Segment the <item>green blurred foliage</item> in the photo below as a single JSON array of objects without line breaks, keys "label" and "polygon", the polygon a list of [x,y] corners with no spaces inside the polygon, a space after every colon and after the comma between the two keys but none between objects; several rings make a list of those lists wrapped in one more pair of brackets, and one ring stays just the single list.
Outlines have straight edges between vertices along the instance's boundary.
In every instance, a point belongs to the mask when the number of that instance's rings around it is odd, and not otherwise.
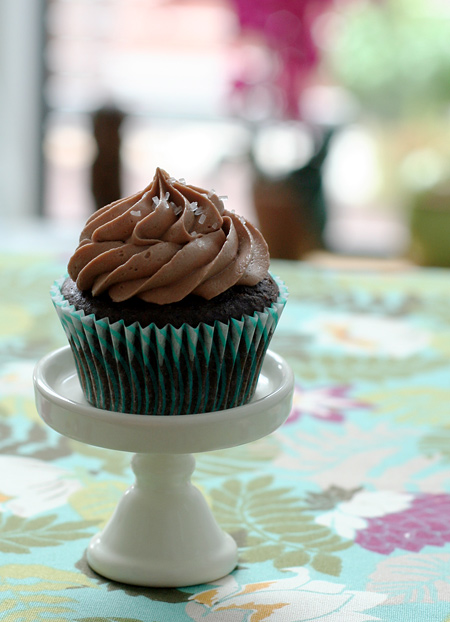
[{"label": "green blurred foliage", "polygon": [[339,83],[353,92],[366,110],[388,117],[431,115],[441,112],[450,105],[450,0],[365,0],[342,5],[337,15],[338,27],[334,44],[326,55],[326,63]]}]

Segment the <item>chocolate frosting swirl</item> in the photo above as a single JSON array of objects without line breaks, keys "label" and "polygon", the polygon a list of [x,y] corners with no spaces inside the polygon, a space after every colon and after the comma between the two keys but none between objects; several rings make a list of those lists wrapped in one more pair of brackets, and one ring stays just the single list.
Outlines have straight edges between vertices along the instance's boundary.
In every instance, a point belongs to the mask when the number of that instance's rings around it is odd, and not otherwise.
[{"label": "chocolate frosting swirl", "polygon": [[105,206],[89,218],[81,234],[79,245],[68,264],[68,272],[81,291],[90,290],[94,296],[107,291],[112,300],[118,302],[137,296],[148,302],[166,304],[179,301],[191,293],[209,300],[236,284],[255,285],[267,275],[269,264],[269,254],[267,244],[259,231],[240,216],[224,209],[223,201],[215,193],[176,180],[158,167],[153,180],[143,191]]}]

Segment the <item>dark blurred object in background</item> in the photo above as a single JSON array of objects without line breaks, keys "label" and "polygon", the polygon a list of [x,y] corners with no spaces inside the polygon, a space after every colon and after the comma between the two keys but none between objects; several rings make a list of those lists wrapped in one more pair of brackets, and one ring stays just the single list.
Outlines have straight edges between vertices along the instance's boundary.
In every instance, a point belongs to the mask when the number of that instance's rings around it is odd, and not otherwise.
[{"label": "dark blurred object in background", "polygon": [[123,112],[114,107],[105,106],[93,113],[93,133],[97,148],[97,154],[92,166],[92,191],[95,203],[95,209],[99,209],[108,204],[121,198],[121,176],[120,147],[121,141],[120,128],[125,116]]},{"label": "dark blurred object in background", "polygon": [[411,199],[411,212],[410,216],[411,238],[410,258],[416,263],[426,266],[441,267],[450,267],[450,181],[449,180],[417,193]]},{"label": "dark blurred object in background", "polygon": [[295,169],[283,176],[271,177],[255,167],[253,186],[253,197],[260,228],[268,244],[271,257],[292,260],[300,259],[312,251],[324,249],[323,235],[326,223],[327,213],[323,185],[323,166],[327,156],[332,133],[331,129],[325,133],[317,150],[308,162],[303,166]]}]

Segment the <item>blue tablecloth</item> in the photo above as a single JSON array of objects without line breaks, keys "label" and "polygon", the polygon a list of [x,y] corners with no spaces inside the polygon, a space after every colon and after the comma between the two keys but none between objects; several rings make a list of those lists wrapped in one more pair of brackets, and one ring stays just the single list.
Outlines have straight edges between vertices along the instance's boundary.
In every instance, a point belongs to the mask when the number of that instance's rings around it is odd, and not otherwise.
[{"label": "blue tablecloth", "polygon": [[285,357],[294,370],[296,381],[293,409],[286,423],[269,437],[237,448],[197,455],[194,482],[203,491],[220,525],[236,539],[239,547],[239,567],[230,575],[212,584],[176,589],[140,588],[113,583],[91,572],[84,553],[90,538],[101,528],[132,479],[129,454],[91,447],[61,436],[44,425],[36,411],[32,382],[32,368],[41,356],[66,343],[48,294],[50,285],[65,269],[65,256],[6,254],[0,257],[0,552],[0,619],[5,621],[166,622],[174,620],[212,622],[361,622],[374,619],[389,622],[450,621],[450,272],[444,270],[348,271],[318,268],[304,263],[273,262],[273,270],[287,282],[291,295],[270,348]]}]

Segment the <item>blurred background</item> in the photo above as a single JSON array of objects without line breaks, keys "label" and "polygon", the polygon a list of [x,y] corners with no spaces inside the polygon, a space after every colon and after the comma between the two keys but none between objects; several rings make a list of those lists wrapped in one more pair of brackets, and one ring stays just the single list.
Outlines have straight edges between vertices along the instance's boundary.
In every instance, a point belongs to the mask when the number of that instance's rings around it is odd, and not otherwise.
[{"label": "blurred background", "polygon": [[400,259],[423,265],[450,266],[450,1],[444,0],[40,0],[4,0],[0,5],[0,225],[5,232],[24,222],[30,227],[53,226],[56,235],[68,230],[70,236],[97,207],[142,188],[150,182],[158,165],[171,175],[229,196],[227,205],[259,225],[268,240],[272,256],[299,260],[320,252],[371,258]]}]

